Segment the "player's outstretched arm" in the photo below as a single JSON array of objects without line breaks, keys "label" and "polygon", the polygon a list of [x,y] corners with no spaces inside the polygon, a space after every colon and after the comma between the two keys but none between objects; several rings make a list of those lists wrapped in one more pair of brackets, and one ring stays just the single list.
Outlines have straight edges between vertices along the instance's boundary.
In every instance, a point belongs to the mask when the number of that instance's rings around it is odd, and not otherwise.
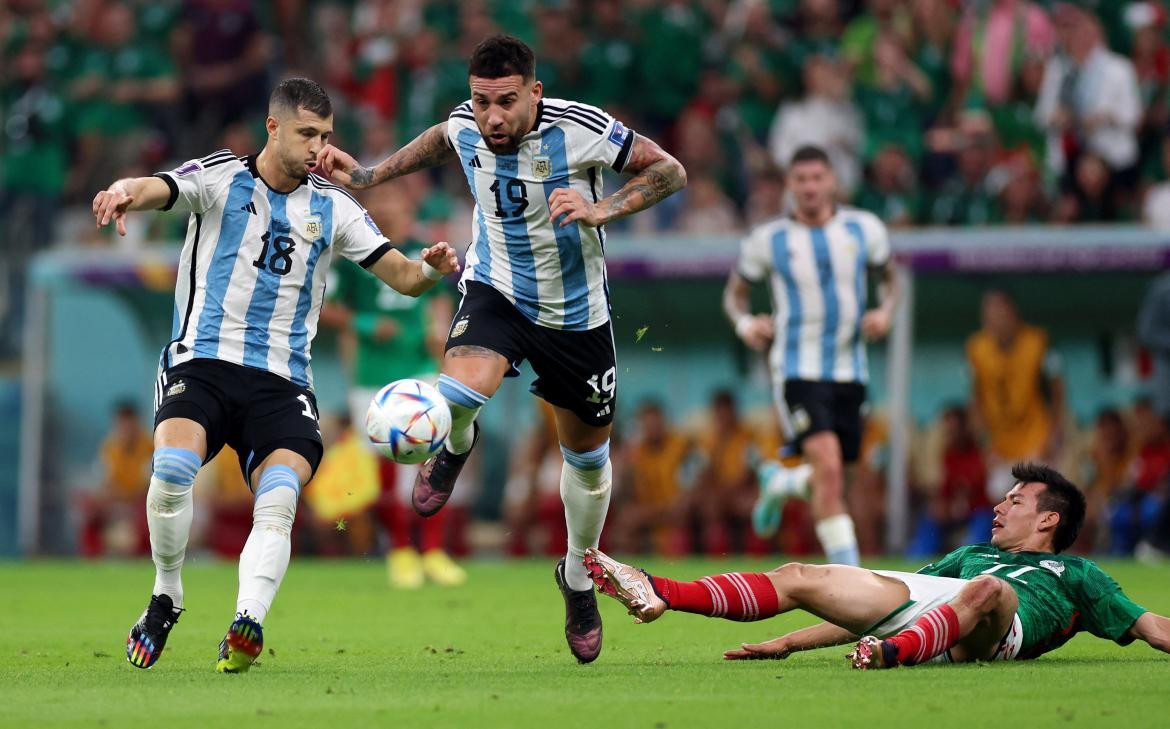
[{"label": "player's outstretched arm", "polygon": [[1154,648],[1170,654],[1170,618],[1158,615],[1152,612],[1144,612],[1130,629],[1129,633],[1133,637],[1144,641]]},{"label": "player's outstretched arm", "polygon": [[116,181],[106,190],[99,192],[93,200],[92,208],[98,228],[115,221],[118,234],[126,236],[125,213],[132,210],[151,210],[163,208],[170,198],[170,189],[164,181],[157,177],[143,177],[141,178],[127,178]]},{"label": "player's outstretched arm", "polygon": [[318,155],[316,169],[352,190],[365,189],[389,180],[423,169],[441,165],[455,158],[456,153],[447,139],[447,122],[444,121],[429,128],[405,146],[374,167],[363,167],[350,155],[331,145],[326,145]]},{"label": "player's outstretched arm", "polygon": [[725,651],[724,658],[728,660],[782,659],[795,652],[846,644],[857,640],[859,636],[832,623],[825,622],[799,630],[759,644],[742,644],[741,648]]},{"label": "player's outstretched arm", "polygon": [[687,181],[686,171],[680,163],[649,138],[639,135],[634,142],[628,158],[622,170],[634,175],[625,185],[612,195],[594,203],[585,200],[581,194],[569,187],[557,188],[549,197],[551,219],[562,227],[578,221],[593,227],[600,226],[650,207],[685,186]]},{"label": "player's outstretched arm", "polygon": [[445,242],[440,242],[423,250],[421,260],[410,260],[396,250],[390,250],[368,269],[380,279],[392,288],[401,293],[417,297],[434,286],[443,276],[458,272],[460,268],[456,252]]},{"label": "player's outstretched arm", "polygon": [[762,351],[768,347],[775,334],[773,318],[766,314],[752,315],[750,311],[750,283],[736,271],[731,271],[724,289],[722,300],[724,312],[734,327],[736,333],[747,346],[756,351]]}]

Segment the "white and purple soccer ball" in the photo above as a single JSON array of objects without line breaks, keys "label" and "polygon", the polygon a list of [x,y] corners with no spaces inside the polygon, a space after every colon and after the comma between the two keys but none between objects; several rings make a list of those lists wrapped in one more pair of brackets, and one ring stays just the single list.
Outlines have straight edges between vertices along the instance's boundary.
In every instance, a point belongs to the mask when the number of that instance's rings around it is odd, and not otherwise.
[{"label": "white and purple soccer ball", "polygon": [[366,431],[375,448],[387,458],[402,464],[418,464],[430,459],[443,447],[451,428],[451,416],[446,401],[434,387],[427,383],[416,379],[402,379],[386,385],[374,397],[367,412]]}]

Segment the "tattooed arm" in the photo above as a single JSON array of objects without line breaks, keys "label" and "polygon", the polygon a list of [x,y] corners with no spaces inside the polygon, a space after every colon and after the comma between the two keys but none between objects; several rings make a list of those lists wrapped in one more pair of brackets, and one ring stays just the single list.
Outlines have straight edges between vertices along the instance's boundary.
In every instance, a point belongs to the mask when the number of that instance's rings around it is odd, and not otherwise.
[{"label": "tattooed arm", "polygon": [[428,129],[408,144],[374,167],[363,167],[350,155],[331,145],[327,145],[318,156],[317,169],[353,190],[365,189],[389,180],[423,169],[441,165],[455,158],[456,154],[447,137],[447,122],[441,122]]},{"label": "tattooed arm", "polygon": [[634,175],[624,186],[612,195],[594,203],[587,202],[578,192],[569,188],[558,188],[549,197],[551,218],[563,227],[578,220],[589,226],[600,226],[650,207],[685,186],[687,181],[686,171],[680,163],[650,139],[639,135],[635,140],[623,170]]}]

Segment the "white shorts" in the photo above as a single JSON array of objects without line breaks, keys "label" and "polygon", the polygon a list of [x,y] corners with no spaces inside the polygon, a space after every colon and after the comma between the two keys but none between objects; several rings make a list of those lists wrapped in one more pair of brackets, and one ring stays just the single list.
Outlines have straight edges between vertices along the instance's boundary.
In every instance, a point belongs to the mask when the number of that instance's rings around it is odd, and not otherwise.
[{"label": "white shorts", "polygon": [[[926,613],[955,599],[968,580],[913,573],[881,570],[872,570],[875,573],[902,581],[910,591],[910,600],[867,630],[865,634],[884,638],[892,636],[912,626]],[[992,660],[1011,660],[1017,657],[1023,642],[1022,624],[1017,613],[1013,619],[1013,623],[1004,637],[999,648]]]}]

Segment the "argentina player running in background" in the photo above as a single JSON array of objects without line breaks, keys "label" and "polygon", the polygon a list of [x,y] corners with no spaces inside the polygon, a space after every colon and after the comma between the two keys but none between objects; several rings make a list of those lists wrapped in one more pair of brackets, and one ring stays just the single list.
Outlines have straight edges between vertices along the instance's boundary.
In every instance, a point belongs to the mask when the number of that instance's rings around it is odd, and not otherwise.
[{"label": "argentina player running in background", "polygon": [[347,192],[309,172],[332,132],[332,106],[324,89],[306,78],[281,81],[270,97],[266,146],[257,156],[237,157],[227,149],[151,177],[119,180],[94,198],[93,211],[100,227],[114,221],[123,236],[127,210],[176,209],[190,212],[188,234],[180,258],[173,337],[162,353],[156,399],[153,472],[147,496],[147,515],[156,577],[149,606],[129,634],[126,657],[135,666],[148,669],[157,661],[184,605],[181,571],[192,520],[192,488],[197,471],[227,443],[240,455],[240,467],[255,495],[253,528],[240,557],[237,615],[220,646],[217,671],[245,672],[263,648],[262,625],[289,563],[291,530],[300,489],[311,479],[323,452],[310,366],[310,345],[315,333],[333,251],[357,262],[398,292],[417,297],[459,266],[454,251],[444,242],[423,250],[421,261],[410,261],[393,249],[362,207]]},{"label": "argentina player running in background", "polygon": [[[836,205],[836,181],[826,152],[808,145],[795,151],[786,176],[796,204],[791,214],[757,227],[744,239],[737,267],[729,276],[723,296],[723,307],[738,336],[752,349],[769,349],[775,403],[787,443],[799,448],[807,463],[789,470],[770,460],[759,469],[761,494],[752,514],[753,527],[764,538],[778,530],[785,499],[790,496],[809,497],[816,533],[830,563],[858,565],[858,545],[845,500],[846,473],[858,459],[863,425],[861,409],[865,400],[868,371],[864,339],[875,340],[885,336],[890,327],[899,288],[885,226],[873,213]],[[750,286],[766,280],[771,284],[774,313],[752,315],[749,306]],[[880,275],[878,307],[867,310],[867,272],[872,270]]]},{"label": "argentina player running in background", "polygon": [[[351,188],[360,189],[422,169],[458,159],[476,202],[472,237],[460,286],[463,298],[448,338],[438,387],[452,409],[453,428],[445,449],[426,465],[416,481],[411,501],[424,517],[442,509],[477,437],[476,415],[506,377],[517,375],[520,362],[528,358],[537,377],[532,390],[554,407],[564,463],[560,485],[569,534],[566,558],[558,563],[554,576],[566,603],[566,637],[573,655],[581,662],[593,661],[601,651],[602,629],[592,585],[582,563],[584,549],[597,546],[610,499],[609,441],[617,384],[601,225],[654,205],[687,183],[683,167],[651,140],[635,133],[599,109],[574,102],[544,98],[531,49],[515,38],[497,35],[478,44],[469,62],[470,100],[459,105],[449,116],[372,169],[360,166],[352,157],[331,146],[321,152],[321,168]],[[634,175],[620,190],[602,200],[602,167]]]}]

